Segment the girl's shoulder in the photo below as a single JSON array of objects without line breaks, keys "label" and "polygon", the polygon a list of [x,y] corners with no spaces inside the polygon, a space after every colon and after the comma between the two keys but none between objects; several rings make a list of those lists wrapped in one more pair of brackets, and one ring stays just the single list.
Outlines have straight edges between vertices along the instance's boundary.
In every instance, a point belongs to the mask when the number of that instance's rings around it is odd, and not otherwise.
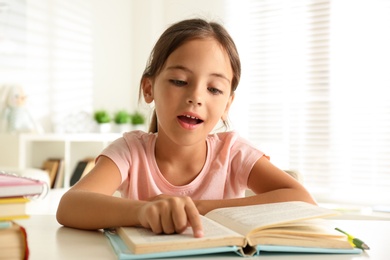
[{"label": "girl's shoulder", "polygon": [[247,140],[240,136],[237,132],[233,131],[229,131],[227,132],[220,132],[208,135],[208,140],[207,140],[209,144],[217,146],[232,147],[230,148],[237,147],[235,148],[242,147],[250,147],[254,148],[254,146]]},{"label": "girl's shoulder", "polygon": [[211,133],[208,137],[208,141],[210,142],[223,143],[228,143],[232,144],[237,143],[244,143],[249,144],[249,142],[239,135],[237,132],[233,131],[229,131],[227,132],[220,132],[212,134]]},{"label": "girl's shoulder", "polygon": [[227,131],[229,132],[217,132],[209,135],[207,139],[212,142],[223,142],[231,140],[237,140],[235,139],[239,138],[239,134],[237,132],[231,131]]},{"label": "girl's shoulder", "polygon": [[123,134],[123,138],[127,141],[125,142],[139,142],[143,143],[151,141],[156,139],[156,134],[154,133],[147,133],[143,131],[137,130],[134,131],[126,132]]},{"label": "girl's shoulder", "polygon": [[126,132],[119,138],[114,141],[110,144],[109,148],[116,149],[121,149],[136,150],[140,150],[138,149],[144,150],[148,149],[155,144],[156,136],[157,135],[152,133],[148,133],[141,131],[137,130],[137,131]]}]

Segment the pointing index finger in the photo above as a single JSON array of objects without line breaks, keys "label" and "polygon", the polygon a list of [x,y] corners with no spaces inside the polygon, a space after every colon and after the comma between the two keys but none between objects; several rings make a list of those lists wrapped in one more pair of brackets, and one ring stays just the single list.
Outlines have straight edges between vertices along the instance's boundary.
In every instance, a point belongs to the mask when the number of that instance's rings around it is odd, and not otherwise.
[{"label": "pointing index finger", "polygon": [[188,221],[193,231],[194,237],[198,238],[203,237],[204,233],[203,231],[203,227],[200,215],[196,207],[194,206],[195,207],[191,207],[187,208],[187,211]]}]

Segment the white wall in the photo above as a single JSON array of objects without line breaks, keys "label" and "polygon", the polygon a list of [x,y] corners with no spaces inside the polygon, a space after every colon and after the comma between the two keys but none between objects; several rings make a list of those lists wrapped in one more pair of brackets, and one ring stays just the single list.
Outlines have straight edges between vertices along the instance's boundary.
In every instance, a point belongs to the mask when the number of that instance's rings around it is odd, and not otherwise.
[{"label": "white wall", "polygon": [[93,77],[93,106],[97,109],[103,108],[112,111],[120,109],[133,109],[134,94],[132,90],[133,79],[135,76],[132,72],[133,51],[132,20],[131,14],[132,10],[132,2],[127,0],[117,0],[113,1],[99,0],[94,0],[92,5],[93,29],[93,66],[94,70]]}]

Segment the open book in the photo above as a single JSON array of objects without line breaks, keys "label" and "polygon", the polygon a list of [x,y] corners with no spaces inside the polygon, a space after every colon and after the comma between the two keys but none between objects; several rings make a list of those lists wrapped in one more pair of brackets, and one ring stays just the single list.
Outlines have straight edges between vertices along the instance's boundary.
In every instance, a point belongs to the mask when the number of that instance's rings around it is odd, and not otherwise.
[{"label": "open book", "polygon": [[147,229],[140,227],[120,227],[112,231],[105,232],[120,259],[135,259],[159,257],[181,256],[193,254],[205,254],[218,252],[233,251],[242,255],[257,255],[262,251],[297,252],[328,253],[361,253],[360,249],[353,248],[345,235],[335,231],[333,227],[328,226],[329,221],[322,218],[337,215],[337,212],[317,206],[302,202],[283,202],[260,205],[216,209],[202,217],[204,237],[200,238],[194,238],[190,227],[183,234],[163,235],[157,235]]}]

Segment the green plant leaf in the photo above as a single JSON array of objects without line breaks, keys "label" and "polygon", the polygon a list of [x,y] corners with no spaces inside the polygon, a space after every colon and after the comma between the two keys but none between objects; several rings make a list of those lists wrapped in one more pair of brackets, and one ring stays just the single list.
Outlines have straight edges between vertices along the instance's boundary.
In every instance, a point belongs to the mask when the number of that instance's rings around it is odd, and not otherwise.
[{"label": "green plant leaf", "polygon": [[117,112],[116,112],[114,116],[114,120],[116,124],[126,124],[131,122],[131,115],[125,110],[121,110]]},{"label": "green plant leaf", "polygon": [[138,125],[143,124],[145,123],[145,119],[144,115],[140,114],[142,113],[136,112],[135,113],[131,115],[131,123],[134,125]]},{"label": "green plant leaf", "polygon": [[111,117],[107,111],[103,110],[99,110],[94,113],[94,118],[96,121],[96,122],[100,124],[105,123],[109,123],[111,121]]}]

